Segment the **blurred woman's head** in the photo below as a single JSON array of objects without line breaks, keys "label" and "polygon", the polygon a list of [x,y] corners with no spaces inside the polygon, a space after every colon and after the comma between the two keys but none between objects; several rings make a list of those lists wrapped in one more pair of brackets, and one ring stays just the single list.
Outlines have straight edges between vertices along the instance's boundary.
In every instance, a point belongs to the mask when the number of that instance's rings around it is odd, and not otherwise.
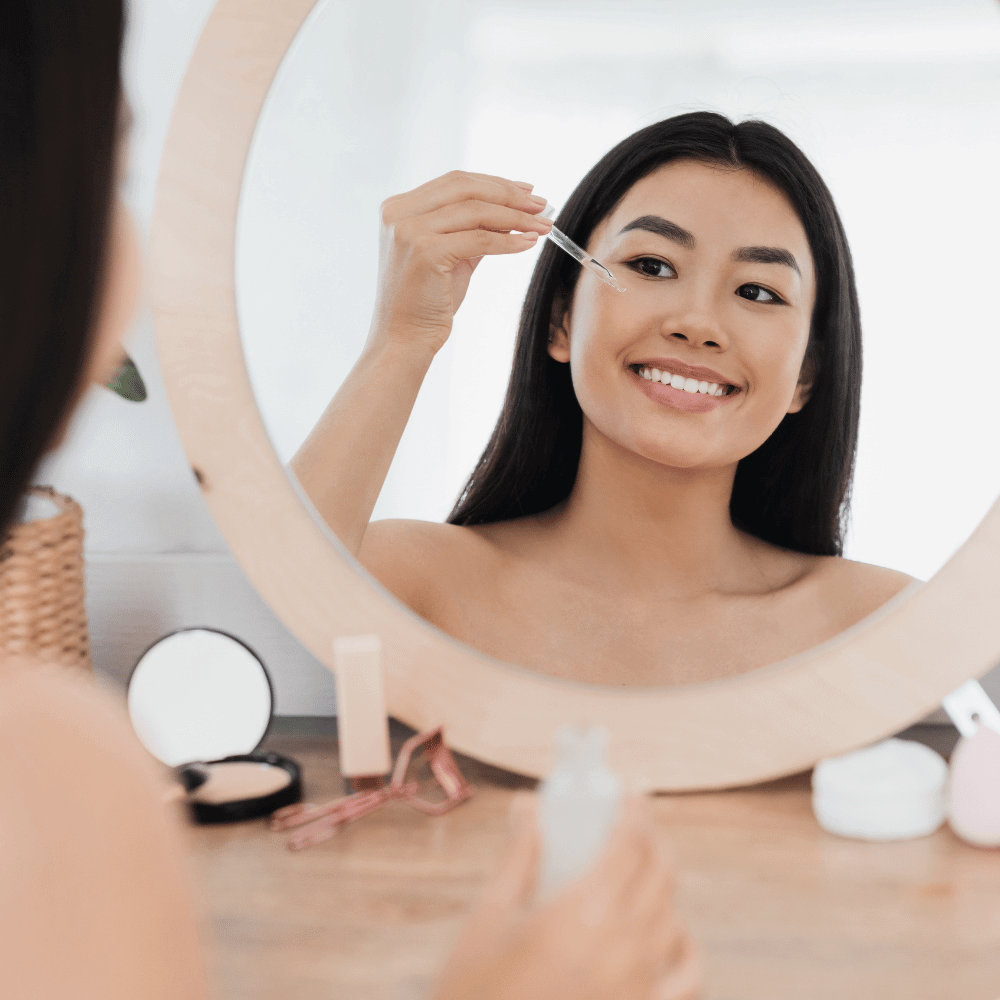
[{"label": "blurred woman's head", "polygon": [[90,377],[106,375],[116,355],[115,338],[123,332],[136,297],[136,242],[130,219],[115,195],[125,116],[119,69],[124,27],[123,0],[34,0],[30,3],[4,3],[0,20],[0,359],[0,536],[8,527],[42,455],[57,442]]},{"label": "blurred woman's head", "polygon": [[[462,524],[484,523],[548,510],[569,496],[579,463],[584,419],[614,441],[648,458],[686,469],[737,463],[730,508],[734,525],[768,541],[803,552],[840,555],[853,468],[860,403],[861,343],[857,299],[848,244],[829,191],[802,152],[778,130],[762,122],[733,123],[720,115],[700,111],[659,122],[623,140],[589,172],[565,205],[556,225],[607,263],[629,290],[624,296],[581,276],[580,265],[551,245],[543,248],[524,304],[509,389],[500,421],[450,520]],[[706,419],[690,421],[661,406],[658,427],[630,394],[659,359],[695,369],[707,363],[734,387],[723,403],[701,394]],[[661,225],[674,216],[693,220],[688,229]],[[595,349],[618,366],[602,375]],[[646,421],[630,419],[632,407]]]}]

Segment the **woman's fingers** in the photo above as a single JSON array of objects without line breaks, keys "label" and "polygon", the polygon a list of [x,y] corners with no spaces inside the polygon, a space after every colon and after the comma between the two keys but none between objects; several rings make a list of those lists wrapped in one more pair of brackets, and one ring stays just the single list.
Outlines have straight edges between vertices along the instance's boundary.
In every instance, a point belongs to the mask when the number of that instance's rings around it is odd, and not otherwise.
[{"label": "woman's fingers", "polygon": [[449,270],[460,260],[487,255],[502,255],[522,252],[535,244],[539,235],[533,232],[508,234],[482,230],[438,236],[435,243],[435,257],[445,269]]},{"label": "woman's fingers", "polygon": [[520,252],[535,244],[537,237],[551,230],[551,222],[511,208],[477,200],[471,200],[449,205],[425,215],[400,220],[394,227],[393,242],[398,250],[415,260],[420,257],[451,271],[459,261],[477,259],[485,255],[500,255]]},{"label": "woman's fingers", "polygon": [[475,199],[447,205],[431,213],[406,221],[403,226],[444,234],[481,229],[508,233],[512,231],[533,231],[543,235],[549,232],[553,224],[549,219],[536,216],[520,210]]},{"label": "woman's fingers", "polygon": [[685,931],[681,931],[676,943],[672,958],[649,1000],[695,1000],[701,995],[704,983],[701,962],[690,935]]},{"label": "woman's fingers", "polygon": [[664,851],[654,848],[646,872],[639,883],[633,883],[630,890],[620,902],[628,906],[631,919],[637,927],[656,926],[663,926],[663,921],[673,921],[673,901],[675,882],[673,867],[668,862]]},{"label": "woman's fingers", "polygon": [[551,230],[551,222],[537,217],[546,202],[529,194],[531,185],[488,175],[454,171],[409,192],[389,198],[381,206],[379,281],[372,336],[423,347],[433,356],[450,335],[454,314],[465,297],[473,271],[483,256],[520,253],[536,244],[538,236]]},{"label": "woman's fingers", "polygon": [[529,905],[534,892],[536,873],[539,857],[539,846],[534,796],[525,791],[514,796],[509,813],[510,839],[497,873],[485,889],[481,898],[481,905],[513,910]]},{"label": "woman's fingers", "polygon": [[537,214],[544,208],[545,200],[532,195],[523,187],[516,183],[503,179],[457,171],[453,171],[409,192],[389,198],[382,205],[382,220],[384,224],[393,225],[404,219],[425,215],[450,205],[467,201],[481,201],[516,209],[531,215]]},{"label": "woman's fingers", "polygon": [[593,878],[603,883],[605,898],[610,905],[617,906],[629,905],[636,887],[646,878],[655,853],[656,835],[646,803],[637,797],[628,797],[623,801],[621,816],[609,839],[606,849],[590,874],[585,879]]}]

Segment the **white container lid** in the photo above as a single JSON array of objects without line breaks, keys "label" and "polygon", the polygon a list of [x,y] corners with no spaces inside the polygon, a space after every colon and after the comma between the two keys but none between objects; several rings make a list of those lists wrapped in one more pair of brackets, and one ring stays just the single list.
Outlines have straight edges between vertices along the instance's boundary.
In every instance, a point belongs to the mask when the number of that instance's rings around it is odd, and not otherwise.
[{"label": "white container lid", "polygon": [[848,837],[871,840],[901,840],[927,835],[940,827],[945,818],[945,789],[948,771],[945,761],[939,754],[920,743],[892,738],[865,749],[821,761],[815,768],[812,779],[814,812],[821,827],[829,832]]}]

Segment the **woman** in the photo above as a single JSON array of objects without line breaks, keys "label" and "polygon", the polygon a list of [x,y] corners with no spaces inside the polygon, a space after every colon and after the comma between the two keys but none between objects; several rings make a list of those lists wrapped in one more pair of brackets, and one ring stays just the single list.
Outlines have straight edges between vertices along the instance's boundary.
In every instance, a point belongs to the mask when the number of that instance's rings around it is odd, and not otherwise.
[{"label": "woman", "polygon": [[[123,29],[122,0],[39,0],[5,7],[0,35],[0,429],[0,538],[6,532],[42,455],[60,441],[76,404],[91,381],[106,383],[121,358],[120,344],[139,299],[141,263],[134,226],[116,191],[125,149],[119,64]],[[9,765],[0,775],[0,997],[121,1000],[179,997],[194,1000],[210,995],[177,823],[161,805],[158,779],[119,710],[89,685],[29,662],[0,661],[0,751]],[[636,997],[690,997],[697,989],[698,973],[691,946],[671,908],[671,869],[638,805],[631,803],[605,855],[593,872],[544,909],[529,910],[538,844],[530,802],[521,804],[511,852],[475,914],[438,985],[439,1000]]]},{"label": "woman", "polygon": [[904,574],[841,559],[857,436],[861,364],[860,321],[849,249],[830,193],[803,153],[777,129],[760,122],[732,123],[720,115],[701,111],[658,122],[623,140],[589,172],[563,208],[558,227],[607,266],[627,291],[615,291],[550,243],[540,254],[522,314],[509,390],[496,430],[447,523],[367,522],[425,371],[447,337],[472,273],[484,255],[523,252],[550,228],[529,185],[458,171],[384,203],[378,300],[366,350],[293,462],[291,466],[315,505],[347,546],[392,591],[430,622],[487,653],[555,675],[609,684],[657,684],[703,681],[748,671],[812,647],[867,616],[910,582]]}]

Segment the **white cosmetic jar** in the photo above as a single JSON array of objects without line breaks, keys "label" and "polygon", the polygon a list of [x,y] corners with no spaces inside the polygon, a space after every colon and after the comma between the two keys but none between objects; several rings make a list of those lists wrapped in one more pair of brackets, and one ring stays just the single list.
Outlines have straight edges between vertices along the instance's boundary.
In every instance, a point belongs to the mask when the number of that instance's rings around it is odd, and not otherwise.
[{"label": "white cosmetic jar", "polygon": [[817,821],[824,830],[845,837],[877,841],[902,840],[928,835],[938,829],[945,820],[945,792],[948,770],[945,760],[934,751],[920,743],[892,738],[873,746],[822,761],[815,767],[812,778],[812,804]]}]

